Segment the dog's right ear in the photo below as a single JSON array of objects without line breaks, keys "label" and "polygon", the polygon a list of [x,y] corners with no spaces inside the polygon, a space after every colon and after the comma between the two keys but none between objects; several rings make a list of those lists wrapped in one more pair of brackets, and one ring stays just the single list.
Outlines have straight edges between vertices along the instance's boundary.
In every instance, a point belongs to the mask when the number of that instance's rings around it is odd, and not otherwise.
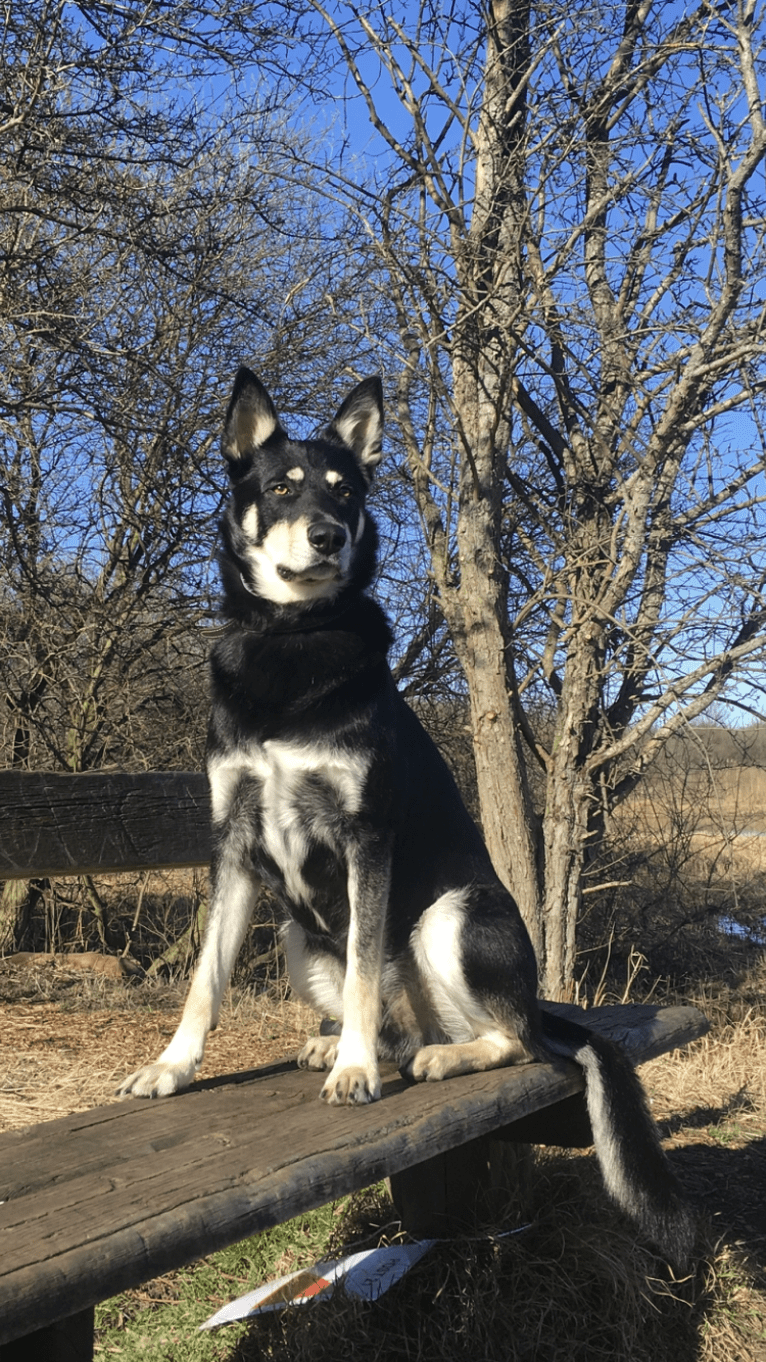
[{"label": "dog's right ear", "polygon": [[235,482],[251,468],[255,450],[265,444],[277,432],[284,435],[273,401],[263,384],[249,368],[242,366],[238,371],[226,413],[222,443],[222,452],[228,463],[230,478]]},{"label": "dog's right ear", "polygon": [[352,451],[367,481],[371,481],[374,470],[382,459],[383,405],[382,384],[379,375],[362,380],[347,397],[325,432],[325,438],[345,444]]}]

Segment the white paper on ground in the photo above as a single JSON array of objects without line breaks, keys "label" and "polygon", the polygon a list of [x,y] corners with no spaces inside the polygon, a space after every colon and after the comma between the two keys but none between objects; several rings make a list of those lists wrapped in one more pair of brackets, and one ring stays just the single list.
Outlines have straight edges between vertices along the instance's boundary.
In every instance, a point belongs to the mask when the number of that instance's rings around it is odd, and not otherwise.
[{"label": "white paper on ground", "polygon": [[351,1254],[339,1260],[323,1262],[269,1282],[223,1307],[199,1327],[203,1330],[250,1317],[259,1313],[282,1309],[289,1305],[303,1305],[317,1299],[328,1298],[341,1280],[346,1293],[364,1300],[376,1300],[407,1272],[438,1240],[426,1239],[414,1244],[388,1246]]}]

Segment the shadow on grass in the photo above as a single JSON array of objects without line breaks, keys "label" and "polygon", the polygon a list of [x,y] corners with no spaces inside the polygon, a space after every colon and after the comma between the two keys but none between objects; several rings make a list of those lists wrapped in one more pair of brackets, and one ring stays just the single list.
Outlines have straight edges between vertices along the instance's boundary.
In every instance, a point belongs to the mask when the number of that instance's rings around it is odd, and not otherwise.
[{"label": "shadow on grass", "polygon": [[675,1135],[686,1129],[698,1129],[720,1124],[735,1118],[740,1113],[753,1111],[753,1104],[745,1085],[726,1102],[715,1106],[699,1107],[677,1114],[658,1122],[658,1127],[663,1138]]},{"label": "shadow on grass", "polygon": [[758,1285],[766,1294],[766,1135],[749,1138],[740,1131],[728,1110],[715,1113],[705,1124],[710,1138],[704,1142],[690,1142],[671,1151],[671,1160],[680,1180],[709,1223],[709,1233],[713,1243],[720,1241],[741,1247],[754,1274]]},{"label": "shadow on grass", "polygon": [[[229,1356],[229,1362],[250,1362],[267,1357],[277,1362],[510,1362],[728,1362],[755,1362],[764,1355],[763,1226],[759,1189],[763,1187],[764,1141],[758,1140],[741,1149],[692,1145],[672,1151],[673,1163],[685,1185],[700,1201],[712,1228],[704,1230],[703,1255],[693,1274],[677,1282],[649,1251],[637,1244],[630,1226],[607,1202],[593,1158],[549,1153],[539,1155],[529,1228],[506,1239],[479,1236],[439,1244],[379,1302],[362,1304],[339,1295],[332,1300],[255,1320]],[[733,1186],[741,1192],[734,1217],[725,1215]],[[729,1243],[716,1245],[726,1228]]]}]

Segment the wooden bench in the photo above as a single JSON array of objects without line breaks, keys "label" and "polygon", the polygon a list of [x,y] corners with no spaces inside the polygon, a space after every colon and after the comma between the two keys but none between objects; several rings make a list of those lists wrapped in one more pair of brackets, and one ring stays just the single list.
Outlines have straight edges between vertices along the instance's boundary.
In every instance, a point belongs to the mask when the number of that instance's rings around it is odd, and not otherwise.
[{"label": "wooden bench", "polygon": [[[290,1063],[198,1082],[186,1093],[155,1103],[128,1101],[0,1136],[0,1362],[79,1362],[93,1356],[93,1306],[101,1300],[387,1176],[406,1228],[413,1234],[448,1232],[470,1222],[483,1196],[495,1204],[513,1177],[513,1149],[529,1142],[577,1147],[592,1143],[579,1068],[563,1063],[529,1065],[412,1087],[391,1070],[384,1074],[382,1100],[368,1107],[328,1109],[318,1102],[319,1077]],[[13,791],[13,802],[0,817],[0,878],[204,863],[207,853],[207,799],[203,779],[195,776],[19,776],[0,776],[0,804]],[[643,1006],[591,1008],[587,1023],[622,1043],[637,1064],[705,1033],[707,1021],[695,1008]]]}]

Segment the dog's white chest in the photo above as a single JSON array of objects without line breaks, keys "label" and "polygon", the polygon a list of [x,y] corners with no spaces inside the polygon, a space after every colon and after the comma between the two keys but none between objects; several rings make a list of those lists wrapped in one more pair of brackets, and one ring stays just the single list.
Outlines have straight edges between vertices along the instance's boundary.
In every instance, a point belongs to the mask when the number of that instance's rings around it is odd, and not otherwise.
[{"label": "dog's white chest", "polygon": [[213,760],[208,767],[214,825],[229,819],[234,799],[244,779],[253,779],[258,799],[259,842],[282,876],[290,898],[311,907],[312,892],[302,873],[312,847],[323,844],[338,849],[338,820],[359,813],[370,760],[367,756],[328,746],[269,740]]}]

